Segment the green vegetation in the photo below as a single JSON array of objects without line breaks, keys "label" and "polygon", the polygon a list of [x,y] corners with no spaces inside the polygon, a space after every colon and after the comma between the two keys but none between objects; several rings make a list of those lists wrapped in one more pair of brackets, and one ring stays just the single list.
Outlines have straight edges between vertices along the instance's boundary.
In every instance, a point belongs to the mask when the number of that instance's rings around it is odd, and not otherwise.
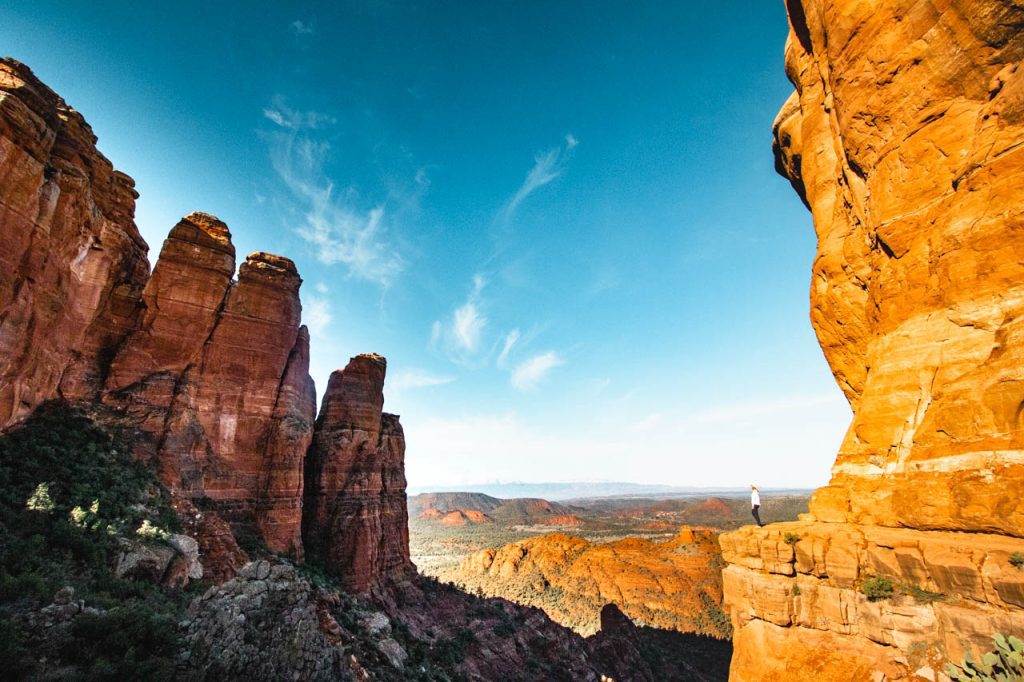
[{"label": "green vegetation", "polygon": [[1013,552],[1009,558],[1009,563],[1015,567],[1019,569],[1024,568],[1024,552]]},{"label": "green vegetation", "polygon": [[296,565],[297,572],[316,588],[337,591],[341,589],[340,584],[335,577],[328,572],[319,562],[308,558],[304,563]]},{"label": "green vegetation", "polygon": [[861,586],[861,592],[868,597],[869,601],[877,601],[890,598],[894,595],[894,586],[892,581],[888,578],[877,576],[873,576],[865,579]]},{"label": "green vegetation", "polygon": [[794,584],[792,588],[791,592],[793,596],[800,596],[801,594],[801,589],[799,585],[798,584]]},{"label": "green vegetation", "polygon": [[[110,680],[160,680],[173,678],[178,639],[176,625],[191,594],[143,582],[115,578],[110,571],[121,538],[140,538],[160,543],[179,527],[167,494],[146,466],[133,460],[127,443],[104,430],[81,412],[57,403],[43,406],[19,428],[0,436],[0,657],[5,663],[5,674],[14,677],[52,677],[54,670],[64,669],[53,679]],[[45,638],[25,626],[27,615],[50,603],[65,585],[74,588],[74,601],[83,600],[91,609],[75,617],[68,628],[51,628]],[[45,658],[49,671],[40,669],[38,661]]]},{"label": "green vegetation", "polygon": [[789,545],[792,546],[801,540],[801,536],[795,533],[787,532],[784,536],[784,542]]},{"label": "green vegetation", "polygon": [[1024,679],[1024,642],[1013,636],[1006,637],[998,633],[994,637],[995,649],[981,656],[980,661],[974,661],[970,655],[961,666],[949,664],[947,672],[955,682],[1001,682]]},{"label": "green vegetation", "polygon": [[899,591],[914,598],[917,603],[921,604],[925,604],[937,602],[946,600],[946,596],[942,593],[930,591],[915,585],[907,583],[901,583],[899,586]]}]

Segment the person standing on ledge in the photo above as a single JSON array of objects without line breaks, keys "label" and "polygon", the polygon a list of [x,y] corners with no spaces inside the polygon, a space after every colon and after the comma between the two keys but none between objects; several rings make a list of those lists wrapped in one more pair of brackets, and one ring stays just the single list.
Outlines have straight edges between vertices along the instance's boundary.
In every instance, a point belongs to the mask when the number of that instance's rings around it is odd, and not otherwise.
[{"label": "person standing on ledge", "polygon": [[751,487],[752,491],[751,496],[752,515],[756,521],[759,527],[763,527],[764,525],[761,521],[759,516],[760,498],[757,486],[752,484]]}]

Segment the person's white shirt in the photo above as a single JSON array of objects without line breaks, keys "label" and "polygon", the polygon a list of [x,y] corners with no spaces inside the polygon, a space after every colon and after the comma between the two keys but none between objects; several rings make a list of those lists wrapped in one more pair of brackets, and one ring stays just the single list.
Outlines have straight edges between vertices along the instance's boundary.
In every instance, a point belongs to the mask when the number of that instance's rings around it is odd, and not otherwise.
[{"label": "person's white shirt", "polygon": [[753,489],[751,493],[751,502],[752,506],[760,506],[760,501],[759,492],[757,489]]}]

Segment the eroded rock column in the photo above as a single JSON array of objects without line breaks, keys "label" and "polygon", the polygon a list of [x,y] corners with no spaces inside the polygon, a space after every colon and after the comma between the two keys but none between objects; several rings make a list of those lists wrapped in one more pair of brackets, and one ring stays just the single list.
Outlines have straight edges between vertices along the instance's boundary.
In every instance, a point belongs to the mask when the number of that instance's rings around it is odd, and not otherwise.
[{"label": "eroded rock column", "polygon": [[272,550],[302,557],[301,529],[302,461],[312,437],[315,397],[309,373],[309,334],[300,325],[299,276],[291,260],[262,252],[251,254],[239,268],[237,281],[233,281],[235,252],[227,226],[213,216],[195,212],[182,220],[171,232],[143,295],[139,326],[124,343],[113,361],[107,383],[106,401],[124,409],[140,424],[143,433],[136,443],[139,456],[155,462],[164,483],[202,513],[215,513],[239,533],[254,533]]},{"label": "eroded rock column", "polygon": [[307,554],[321,562],[351,590],[365,591],[389,578],[399,578],[414,570],[410,561],[404,466],[405,441],[398,416],[383,413],[383,388],[387,361],[379,355],[359,355],[352,359],[345,369],[332,372],[317,421],[313,443],[306,461],[306,478],[303,535]]}]

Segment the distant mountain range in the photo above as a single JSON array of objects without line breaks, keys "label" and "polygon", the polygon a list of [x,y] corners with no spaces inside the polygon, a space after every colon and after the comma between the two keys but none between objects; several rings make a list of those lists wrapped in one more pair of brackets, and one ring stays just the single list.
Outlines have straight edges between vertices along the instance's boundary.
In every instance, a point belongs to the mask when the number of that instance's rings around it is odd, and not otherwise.
[{"label": "distant mountain range", "polygon": [[[480,493],[497,498],[540,498],[559,501],[588,498],[609,497],[683,497],[702,496],[733,497],[746,495],[750,488],[742,487],[730,488],[688,487],[620,482],[562,482],[540,483],[509,482],[505,483],[490,483],[448,486],[409,486],[408,494],[455,492],[466,493]],[[764,488],[761,493],[774,494],[809,494],[812,489],[795,488],[791,489],[778,489]]]}]

